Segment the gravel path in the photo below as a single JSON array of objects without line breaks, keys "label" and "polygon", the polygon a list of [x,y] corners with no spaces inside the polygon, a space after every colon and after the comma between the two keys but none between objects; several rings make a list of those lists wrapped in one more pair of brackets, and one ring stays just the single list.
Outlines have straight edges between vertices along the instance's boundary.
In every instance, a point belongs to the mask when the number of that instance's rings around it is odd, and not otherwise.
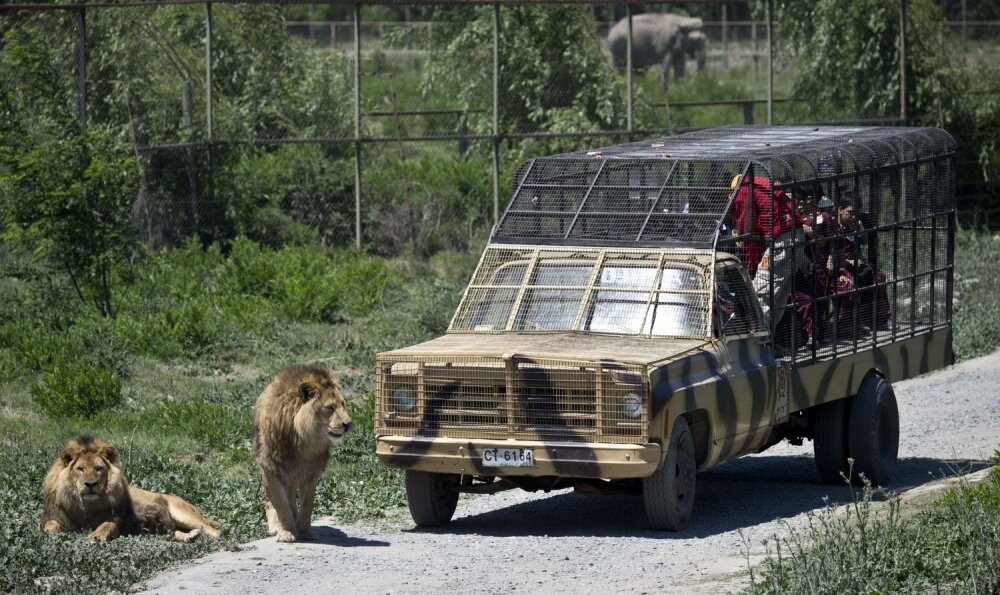
[{"label": "gravel path", "polygon": [[[820,485],[812,460],[812,444],[808,440],[803,446],[779,445],[759,455],[745,457],[699,475],[695,510],[689,529],[678,533],[653,532],[646,527],[641,498],[584,496],[568,491],[534,494],[518,491],[463,497],[451,525],[437,530],[415,530],[406,510],[392,511],[389,518],[376,524],[336,525],[335,518],[316,521],[317,542],[286,545],[268,539],[247,544],[242,552],[216,552],[186,567],[167,571],[148,580],[142,587],[154,593],[290,593],[300,591],[367,593],[426,593],[444,589],[459,593],[598,593],[717,592],[738,590],[747,583],[745,544],[750,544],[753,560],[760,559],[763,540],[804,522],[807,513],[823,506],[824,496],[832,502],[850,501],[851,488]],[[983,469],[1000,441],[1000,352],[894,385],[901,417],[899,459],[894,488],[906,492],[960,469]]]}]

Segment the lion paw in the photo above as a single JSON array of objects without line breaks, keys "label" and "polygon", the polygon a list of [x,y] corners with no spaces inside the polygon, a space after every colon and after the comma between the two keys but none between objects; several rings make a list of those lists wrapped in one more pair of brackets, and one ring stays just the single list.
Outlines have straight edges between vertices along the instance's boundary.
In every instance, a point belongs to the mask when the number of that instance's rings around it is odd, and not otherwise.
[{"label": "lion paw", "polygon": [[285,530],[279,530],[277,533],[277,541],[285,543],[291,543],[296,541],[296,536],[292,532]]},{"label": "lion paw", "polygon": [[310,527],[306,527],[304,528],[299,528],[297,531],[297,536],[299,540],[306,541],[314,541],[315,539]]},{"label": "lion paw", "polygon": [[186,533],[181,531],[176,531],[174,539],[178,542],[185,543],[190,543],[197,539],[202,533],[202,528],[196,528]]},{"label": "lion paw", "polygon": [[88,537],[95,540],[100,541],[107,541],[113,537],[110,531],[99,528],[89,534]]}]

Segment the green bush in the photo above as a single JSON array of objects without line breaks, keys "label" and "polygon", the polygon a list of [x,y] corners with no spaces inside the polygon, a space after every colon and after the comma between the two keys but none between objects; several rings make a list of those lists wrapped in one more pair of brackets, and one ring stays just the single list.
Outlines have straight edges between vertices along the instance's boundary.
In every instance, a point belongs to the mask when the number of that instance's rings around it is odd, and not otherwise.
[{"label": "green bush", "polygon": [[373,252],[383,255],[413,254],[419,256],[428,256],[443,250],[466,250],[477,244],[492,223],[492,194],[489,159],[481,156],[462,156],[449,152],[437,152],[410,158],[388,154],[373,156],[377,163],[365,170],[363,185],[367,189],[364,232]]},{"label": "green bush", "polygon": [[30,391],[34,400],[47,415],[56,418],[91,418],[101,411],[117,406],[122,402],[122,383],[119,376],[111,370],[84,363],[68,363],[57,366],[40,380],[31,386]]}]

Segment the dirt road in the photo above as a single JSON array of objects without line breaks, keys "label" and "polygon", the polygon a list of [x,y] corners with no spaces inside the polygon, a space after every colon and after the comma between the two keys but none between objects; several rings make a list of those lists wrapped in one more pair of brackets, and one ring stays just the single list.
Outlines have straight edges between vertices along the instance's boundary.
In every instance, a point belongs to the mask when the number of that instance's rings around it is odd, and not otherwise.
[{"label": "dirt road", "polygon": [[[304,591],[330,593],[555,593],[602,593],[713,592],[738,590],[747,583],[746,544],[754,561],[762,554],[762,540],[802,523],[808,512],[822,507],[824,497],[835,503],[851,500],[851,488],[819,484],[812,457],[812,443],[801,446],[780,445],[759,455],[746,457],[699,475],[694,516],[688,529],[676,534],[648,530],[640,497],[590,497],[569,492],[531,494],[517,491],[461,499],[453,523],[439,530],[415,530],[406,510],[392,511],[388,519],[377,524],[337,525],[333,518],[317,521],[316,543],[279,544],[270,539],[247,544],[242,552],[217,552],[190,565],[155,576],[142,587],[155,593],[291,593]],[[895,384],[901,419],[899,459],[894,488],[905,493],[961,469],[983,469],[1000,442],[1000,352],[926,376]]]}]

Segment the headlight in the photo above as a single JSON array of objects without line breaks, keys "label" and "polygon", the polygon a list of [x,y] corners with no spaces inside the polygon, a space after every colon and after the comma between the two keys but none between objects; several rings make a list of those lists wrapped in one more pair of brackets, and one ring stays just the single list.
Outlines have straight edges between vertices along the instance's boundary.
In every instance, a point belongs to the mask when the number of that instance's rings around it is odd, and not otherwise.
[{"label": "headlight", "polygon": [[621,399],[621,406],[623,415],[628,418],[635,419],[640,418],[642,414],[643,402],[641,395],[634,393],[626,393]]},{"label": "headlight", "polygon": [[412,386],[401,386],[393,390],[392,397],[390,404],[391,408],[398,412],[408,413],[412,412],[416,409],[417,399],[417,392]]}]

